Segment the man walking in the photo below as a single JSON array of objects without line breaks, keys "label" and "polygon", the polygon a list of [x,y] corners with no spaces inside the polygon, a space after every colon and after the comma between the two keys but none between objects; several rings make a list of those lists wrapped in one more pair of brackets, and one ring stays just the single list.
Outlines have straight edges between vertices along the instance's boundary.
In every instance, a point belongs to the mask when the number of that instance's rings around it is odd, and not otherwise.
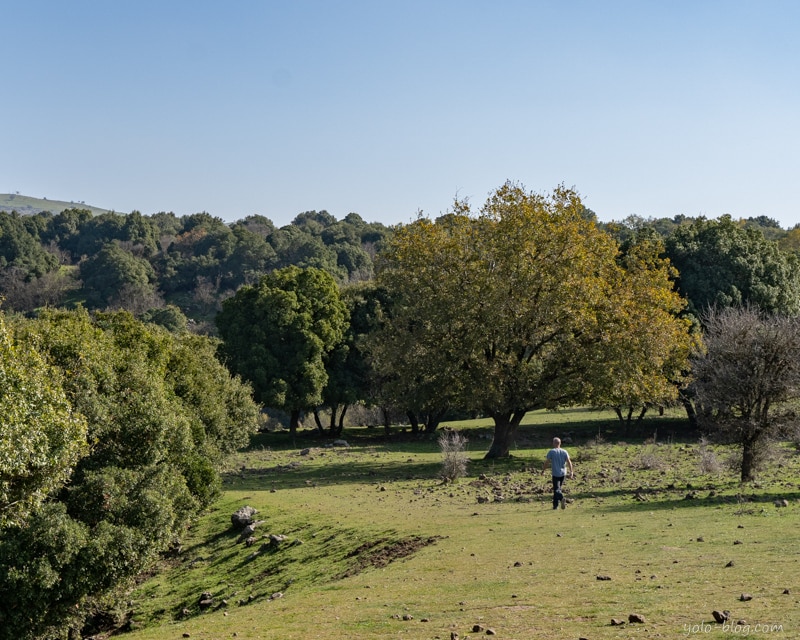
[{"label": "man walking", "polygon": [[565,510],[566,502],[562,490],[568,467],[569,469],[570,478],[574,478],[574,471],[572,462],[567,451],[561,448],[561,439],[556,436],[553,440],[553,448],[548,451],[543,468],[542,473],[546,473],[548,462],[551,466],[553,486],[553,509],[557,509],[560,503],[561,508]]}]

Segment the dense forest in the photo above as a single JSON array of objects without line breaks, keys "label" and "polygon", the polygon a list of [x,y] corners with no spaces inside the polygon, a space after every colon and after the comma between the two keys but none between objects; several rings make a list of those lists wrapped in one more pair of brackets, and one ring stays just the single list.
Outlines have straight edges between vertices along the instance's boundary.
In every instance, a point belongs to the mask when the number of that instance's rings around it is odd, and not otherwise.
[{"label": "dense forest", "polygon": [[331,274],[341,284],[372,279],[374,272],[374,259],[391,230],[382,224],[365,222],[358,214],[350,214],[340,221],[324,211],[299,213],[290,225],[279,228],[264,216],[253,216],[228,224],[204,212],[179,218],[170,212],[145,216],[135,212],[125,215],[109,213],[94,216],[89,210],[71,208],[54,214],[46,212],[31,216],[0,212],[0,291],[5,299],[2,307],[8,311],[29,312],[44,306],[73,307],[80,303],[88,309],[126,309],[140,317],[173,318],[175,314],[165,314],[165,308],[178,309],[193,322],[195,332],[214,332],[213,318],[222,300],[233,294],[240,285],[256,282],[259,276],[290,265],[319,268]]},{"label": "dense forest", "polygon": [[[278,227],[266,217],[253,215],[229,224],[205,212],[180,217],[163,211],[154,215],[105,213],[96,216],[88,209],[70,208],[57,212],[42,212],[32,216],[0,211],[0,290],[5,311],[30,312],[45,306],[74,308],[78,303],[89,309],[126,309],[138,316],[172,323],[189,321],[194,332],[215,334],[213,319],[224,299],[231,296],[243,284],[254,284],[261,275],[287,266],[316,267],[332,275],[339,285],[372,280],[376,257],[392,234],[392,228],[380,223],[366,222],[354,212],[339,220],[324,210],[300,213],[289,225]],[[666,240],[681,229],[691,228],[704,219],[678,215],[672,218],[646,219],[633,215],[619,222],[596,224],[622,242],[644,229],[651,229]],[[784,231],[777,222],[763,215],[731,222],[741,229],[759,233],[789,254],[800,252],[800,226]],[[594,213],[584,208],[584,215],[596,222]]]},{"label": "dense forest", "polygon": [[229,224],[204,212],[187,216],[101,213],[75,208],[29,215],[0,212],[0,473],[0,638],[78,637],[118,624],[124,590],[159,557],[177,550],[186,522],[219,494],[221,461],[263,425],[263,408],[285,412],[293,436],[305,417],[318,437],[340,436],[348,406],[375,407],[387,427],[401,415],[413,437],[431,435],[448,416],[483,415],[494,420],[494,437],[486,458],[507,457],[524,412],[575,405],[609,408],[629,424],[653,408],[683,404],[691,421],[740,445],[742,481],[755,478],[763,445],[788,428],[779,411],[800,394],[800,226],[786,231],[770,218],[630,218],[601,224],[573,191],[562,188],[543,196],[506,182],[478,209],[458,200],[448,214],[389,228],[351,213],[340,221],[324,211],[304,212],[280,229],[265,217],[253,216]]}]

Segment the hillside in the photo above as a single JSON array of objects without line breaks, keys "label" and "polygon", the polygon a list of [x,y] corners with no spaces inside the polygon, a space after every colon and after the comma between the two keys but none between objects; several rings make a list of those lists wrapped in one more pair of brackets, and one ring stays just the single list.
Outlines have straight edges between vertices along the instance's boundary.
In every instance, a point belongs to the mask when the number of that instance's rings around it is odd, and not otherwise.
[{"label": "hillside", "polygon": [[95,215],[109,212],[109,210],[87,205],[81,202],[70,202],[37,198],[16,194],[0,194],[0,211],[4,211],[8,212],[15,211],[22,215],[34,215],[43,211],[49,211],[54,214],[58,214],[65,209],[74,208],[86,209],[90,211]]}]

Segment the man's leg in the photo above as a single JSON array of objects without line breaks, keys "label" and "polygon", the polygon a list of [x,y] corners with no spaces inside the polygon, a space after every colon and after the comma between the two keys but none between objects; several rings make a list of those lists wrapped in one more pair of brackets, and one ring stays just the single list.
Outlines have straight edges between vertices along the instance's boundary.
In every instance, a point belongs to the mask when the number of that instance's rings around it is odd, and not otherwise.
[{"label": "man's leg", "polygon": [[564,480],[564,476],[553,476],[553,509],[557,509],[563,498],[562,485]]}]

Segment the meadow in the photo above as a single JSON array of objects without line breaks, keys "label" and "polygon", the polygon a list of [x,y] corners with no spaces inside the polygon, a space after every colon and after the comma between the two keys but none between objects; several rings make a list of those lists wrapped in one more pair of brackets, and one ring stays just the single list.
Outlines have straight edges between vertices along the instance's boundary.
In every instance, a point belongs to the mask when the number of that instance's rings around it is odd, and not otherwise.
[{"label": "meadow", "polygon": [[[488,637],[549,639],[800,637],[800,558],[798,551],[800,457],[791,442],[778,446],[757,481],[743,485],[728,464],[734,448],[702,442],[677,412],[647,419],[625,430],[611,413],[574,410],[529,413],[519,431],[511,459],[483,461],[492,432],[489,420],[446,423],[467,436],[468,476],[449,483],[441,479],[442,455],[435,437],[414,437],[396,430],[387,438],[381,428],[349,428],[342,436],[349,446],[337,446],[303,431],[293,443],[287,433],[260,433],[249,449],[232,457],[220,501],[192,524],[176,551],[130,595],[128,640],[173,638],[312,639],[439,639]],[[543,458],[555,435],[562,436],[575,464],[576,478],[566,484],[567,508],[552,511],[549,472],[542,474]],[[244,504],[257,508],[260,522],[248,544],[231,525],[231,514]],[[712,611],[729,611],[727,623],[716,623]]]}]

